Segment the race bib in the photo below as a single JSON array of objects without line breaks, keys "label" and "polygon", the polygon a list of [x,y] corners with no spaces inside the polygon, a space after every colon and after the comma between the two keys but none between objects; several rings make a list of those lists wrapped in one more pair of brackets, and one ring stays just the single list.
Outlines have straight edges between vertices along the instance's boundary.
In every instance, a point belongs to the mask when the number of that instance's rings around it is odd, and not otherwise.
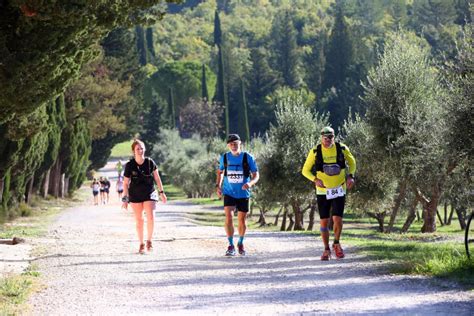
[{"label": "race bib", "polygon": [[338,186],[340,187],[330,188],[329,187],[326,191],[326,199],[328,200],[344,196],[345,194],[344,190],[342,186]]},{"label": "race bib", "polygon": [[232,171],[228,170],[227,173],[227,178],[229,183],[243,183],[244,181],[244,176],[243,171]]},{"label": "race bib", "polygon": [[158,199],[158,194],[156,190],[152,192],[150,196],[150,199],[153,200],[157,201]]}]

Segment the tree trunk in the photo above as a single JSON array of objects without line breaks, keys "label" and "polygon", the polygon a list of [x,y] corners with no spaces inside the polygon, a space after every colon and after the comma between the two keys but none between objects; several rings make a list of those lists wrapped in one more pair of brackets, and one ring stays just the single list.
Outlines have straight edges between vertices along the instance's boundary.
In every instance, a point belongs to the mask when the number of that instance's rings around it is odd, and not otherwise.
[{"label": "tree trunk", "polygon": [[315,213],[317,208],[317,204],[315,200],[314,199],[311,203],[310,211],[309,216],[309,223],[307,229],[308,231],[312,231],[314,226]]},{"label": "tree trunk", "polygon": [[444,226],[444,224],[441,216],[438,210],[437,209],[436,213],[438,217],[439,222],[440,220],[440,225],[443,226]]},{"label": "tree trunk", "polygon": [[386,216],[386,211],[382,211],[384,212],[376,212],[374,213],[370,212],[366,213],[371,217],[375,218],[377,220],[379,227],[379,232],[381,232],[383,233],[385,228],[384,227],[384,220]]},{"label": "tree trunk", "polygon": [[275,218],[274,225],[274,226],[278,226],[279,218],[280,215],[283,209],[283,205],[282,208],[281,206]]},{"label": "tree trunk", "polygon": [[281,231],[285,231],[286,229],[286,225],[288,209],[287,209],[286,205],[282,208],[284,208],[284,210],[282,218],[282,224],[280,229]]},{"label": "tree trunk", "polygon": [[65,173],[61,174],[59,180],[60,178],[59,185],[59,196],[60,198],[64,198],[65,196]]},{"label": "tree trunk", "polygon": [[60,195],[60,191],[61,173],[62,161],[58,158],[51,169],[50,178],[49,193],[55,197],[57,199]]},{"label": "tree trunk", "polygon": [[397,198],[394,200],[394,204],[391,213],[390,220],[388,226],[386,230],[387,233],[391,233],[398,213],[401,203],[403,200],[406,194],[407,182],[403,179],[399,186],[399,190]]},{"label": "tree trunk", "polygon": [[52,169],[48,169],[44,176],[42,189],[41,196],[42,194],[43,198],[46,198],[48,194],[49,185],[50,175],[50,170]]},{"label": "tree trunk", "polygon": [[447,225],[451,225],[452,217],[453,217],[454,209],[452,204],[450,204],[450,214],[448,220]]},{"label": "tree trunk", "polygon": [[441,195],[441,191],[437,183],[432,186],[431,199],[429,200],[424,198],[422,203],[423,207],[423,225],[421,229],[422,233],[431,233],[436,231],[436,222],[437,210],[439,202]]},{"label": "tree trunk", "polygon": [[4,179],[2,179],[4,178],[0,179],[0,205],[1,205],[3,197],[4,183]]},{"label": "tree trunk", "polygon": [[289,213],[291,214],[288,214],[288,217],[290,222],[286,230],[289,231],[293,230],[293,228],[295,224],[295,222],[293,218],[293,214]]},{"label": "tree trunk", "polygon": [[415,197],[409,209],[409,212],[406,220],[401,230],[401,233],[406,233],[415,219],[416,217],[416,210],[418,203],[419,202],[417,197]]},{"label": "tree trunk", "polygon": [[[303,217],[303,213],[301,209],[301,206],[296,199],[292,203],[292,207],[295,220],[294,221],[294,230],[299,230],[297,231],[304,230]],[[290,219],[290,226],[291,224],[291,217]]]},{"label": "tree trunk", "polygon": [[69,177],[65,177],[64,180],[63,195],[63,199],[66,196],[68,196],[69,188],[69,182],[70,178]]},{"label": "tree trunk", "polygon": [[26,189],[25,192],[25,202],[26,204],[30,204],[32,194],[33,194],[34,175],[34,173],[33,172],[33,175],[32,175],[27,183]]},{"label": "tree trunk", "polygon": [[465,212],[466,209],[461,207],[457,207],[457,205],[454,206],[454,207],[456,211],[458,218],[460,226],[462,230],[465,230],[467,225],[466,221],[466,217]]},{"label": "tree trunk", "polygon": [[260,213],[258,221],[260,227],[267,226],[265,215],[265,210],[263,208],[259,208]]},{"label": "tree trunk", "polygon": [[447,216],[448,212],[448,204],[446,200],[444,203],[444,224],[447,225],[448,223],[448,216],[447,218],[448,214]]}]

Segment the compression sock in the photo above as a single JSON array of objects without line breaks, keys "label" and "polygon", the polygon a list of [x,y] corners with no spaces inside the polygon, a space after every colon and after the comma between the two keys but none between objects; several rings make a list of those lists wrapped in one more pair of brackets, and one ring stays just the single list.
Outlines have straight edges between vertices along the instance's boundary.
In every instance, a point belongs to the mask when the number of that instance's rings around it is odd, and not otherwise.
[{"label": "compression sock", "polygon": [[241,245],[243,244],[244,236],[240,236],[239,239],[238,244]]},{"label": "compression sock", "polygon": [[229,244],[230,246],[234,246],[233,237],[232,235],[232,237],[228,237]]}]

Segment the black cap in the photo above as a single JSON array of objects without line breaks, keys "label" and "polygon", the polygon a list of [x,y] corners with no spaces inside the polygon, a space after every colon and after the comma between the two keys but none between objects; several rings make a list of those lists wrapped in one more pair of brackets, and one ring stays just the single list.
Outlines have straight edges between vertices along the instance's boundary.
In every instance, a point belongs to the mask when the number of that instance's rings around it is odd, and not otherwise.
[{"label": "black cap", "polygon": [[235,141],[239,141],[241,140],[239,135],[237,134],[229,134],[227,138],[227,143],[230,143]]}]

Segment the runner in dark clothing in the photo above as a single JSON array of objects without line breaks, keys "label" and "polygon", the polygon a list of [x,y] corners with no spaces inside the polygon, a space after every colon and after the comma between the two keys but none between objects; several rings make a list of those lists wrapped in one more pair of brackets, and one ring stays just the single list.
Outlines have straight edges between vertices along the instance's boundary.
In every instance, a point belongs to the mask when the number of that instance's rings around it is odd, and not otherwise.
[{"label": "runner in dark clothing", "polygon": [[[139,251],[140,255],[145,253],[144,234],[144,228],[143,211],[145,211],[147,218],[147,236],[146,247],[148,251],[152,251],[152,239],[154,227],[154,212],[156,207],[156,203],[159,198],[166,204],[167,198],[163,190],[163,186],[158,171],[157,166],[151,158],[145,158],[145,146],[143,142],[139,140],[135,140],[132,144],[132,149],[134,153],[134,158],[129,161],[125,166],[124,175],[123,200],[123,208],[127,209],[128,204],[130,203],[135,215],[137,231],[140,244]],[[158,193],[155,188],[155,183],[159,189]]]}]

